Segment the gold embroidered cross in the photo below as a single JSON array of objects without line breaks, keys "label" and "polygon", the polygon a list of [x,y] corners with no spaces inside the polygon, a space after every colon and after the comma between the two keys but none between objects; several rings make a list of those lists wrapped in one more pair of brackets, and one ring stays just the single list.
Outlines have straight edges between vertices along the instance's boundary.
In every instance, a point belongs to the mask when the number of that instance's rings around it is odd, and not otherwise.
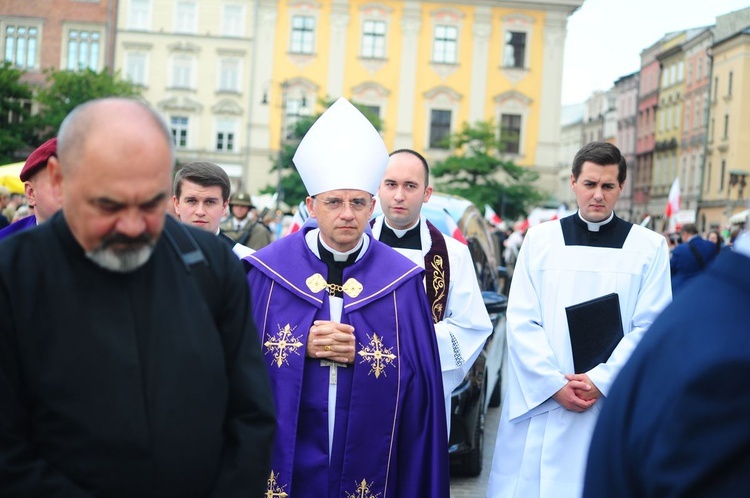
[{"label": "gold embroidered cross", "polygon": [[292,335],[293,330],[297,327],[291,328],[288,323],[284,328],[278,325],[279,333],[274,336],[267,334],[268,338],[264,344],[267,349],[265,354],[272,353],[274,357],[274,361],[280,369],[283,363],[288,364],[288,357],[292,352],[299,355],[298,349],[304,345],[299,338]]},{"label": "gold embroidered cross", "polygon": [[367,362],[371,364],[371,369],[370,373],[375,373],[375,377],[378,378],[382,372],[385,375],[385,370],[388,365],[395,366],[394,361],[398,356],[392,353],[393,348],[386,348],[375,332],[370,339],[370,344],[366,347],[360,343],[361,349],[358,353],[362,359],[361,363]]},{"label": "gold embroidered cross", "polygon": [[346,492],[348,498],[378,498],[381,493],[373,494],[371,489],[374,483],[368,483],[364,478],[356,489],[354,494]]},{"label": "gold embroidered cross", "polygon": [[278,486],[277,479],[279,474],[274,473],[273,469],[267,482],[267,489],[265,493],[265,498],[284,498],[288,497],[288,493],[284,491],[286,484],[280,487]]}]

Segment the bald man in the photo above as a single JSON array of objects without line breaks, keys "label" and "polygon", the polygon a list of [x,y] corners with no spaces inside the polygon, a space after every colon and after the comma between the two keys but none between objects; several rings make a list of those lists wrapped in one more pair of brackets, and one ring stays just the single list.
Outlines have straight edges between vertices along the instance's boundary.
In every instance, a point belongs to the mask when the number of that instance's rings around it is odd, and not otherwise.
[{"label": "bald man", "polygon": [[[163,496],[168,497],[261,496],[265,490],[275,423],[268,380],[250,312],[248,290],[236,256],[211,233],[183,226],[164,213],[171,194],[171,170],[174,159],[170,133],[157,114],[140,102],[123,99],[104,99],[80,105],[65,119],[59,131],[57,156],[51,156],[48,165],[53,189],[61,194],[62,210],[40,227],[19,234],[0,245],[0,309],[14,312],[0,323],[0,486],[1,496]],[[183,257],[178,240],[192,241],[191,258]]]}]

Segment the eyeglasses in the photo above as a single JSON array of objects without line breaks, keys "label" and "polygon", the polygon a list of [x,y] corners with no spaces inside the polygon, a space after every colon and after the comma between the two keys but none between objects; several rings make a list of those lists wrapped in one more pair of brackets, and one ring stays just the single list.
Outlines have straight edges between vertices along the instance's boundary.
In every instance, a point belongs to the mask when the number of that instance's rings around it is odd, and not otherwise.
[{"label": "eyeglasses", "polygon": [[347,201],[338,198],[320,199],[315,198],[325,205],[327,210],[332,211],[337,211],[343,208],[345,204],[349,206],[353,212],[361,212],[369,208],[371,204],[371,200],[361,198],[357,198]]}]

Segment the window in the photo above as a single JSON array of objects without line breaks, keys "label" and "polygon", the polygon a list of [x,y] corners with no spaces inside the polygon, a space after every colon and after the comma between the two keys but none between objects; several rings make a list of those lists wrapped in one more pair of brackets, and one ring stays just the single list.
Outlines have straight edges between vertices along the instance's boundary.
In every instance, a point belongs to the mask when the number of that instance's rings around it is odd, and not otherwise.
[{"label": "window", "polygon": [[130,0],[130,6],[128,26],[130,29],[141,30],[147,30],[150,26],[150,0]]},{"label": "window", "polygon": [[187,147],[188,141],[188,117],[172,116],[170,122],[170,126],[175,147],[179,148],[183,148]]},{"label": "window", "polygon": [[309,16],[294,16],[292,20],[292,29],[291,52],[301,54],[312,54],[314,46],[314,18]]},{"label": "window", "polygon": [[448,149],[448,144],[444,142],[450,136],[451,116],[451,110],[439,110],[433,109],[431,111],[430,130],[429,147],[433,149]]},{"label": "window", "polygon": [[301,116],[303,116],[303,110],[306,106],[305,96],[301,96],[298,98],[293,98],[287,97],[285,105],[285,114],[283,127],[284,129],[284,141],[293,138],[294,131],[296,123],[299,121]]},{"label": "window", "polygon": [[99,70],[99,62],[101,35],[98,31],[70,30],[68,34],[67,59],[67,70],[75,70],[88,68],[95,71]]},{"label": "window", "polygon": [[433,52],[433,62],[449,64],[455,64],[457,61],[457,35],[458,31],[455,26],[451,26],[437,25],[435,29]]},{"label": "window", "polygon": [[362,58],[376,58],[381,59],[385,57],[385,41],[386,23],[383,21],[365,21],[363,28],[362,51]]},{"label": "window", "polygon": [[147,57],[145,53],[141,52],[130,52],[126,54],[126,62],[125,73],[127,78],[133,83],[137,85],[145,86],[146,80],[146,61]]},{"label": "window", "polygon": [[727,139],[728,137],[728,133],[729,115],[727,114],[725,114],[724,119],[723,138],[723,139]]},{"label": "window", "polygon": [[506,67],[521,68],[525,68],[526,32],[518,32],[508,31],[505,36],[504,56],[503,65]]},{"label": "window", "polygon": [[195,33],[197,28],[197,7],[196,3],[187,1],[179,1],[176,3],[175,18],[175,32],[182,33]]},{"label": "window", "polygon": [[177,88],[192,88],[193,74],[193,59],[189,56],[175,56],[173,62],[172,87]]},{"label": "window", "polygon": [[216,149],[218,151],[234,151],[235,135],[235,123],[233,120],[223,119],[219,119],[217,122]]},{"label": "window", "polygon": [[16,25],[6,25],[5,34],[5,61],[9,62],[16,67],[26,69],[36,67],[36,55],[38,47],[38,28],[34,26]]},{"label": "window", "polygon": [[239,60],[232,58],[225,58],[220,60],[219,79],[219,90],[224,91],[239,92]]},{"label": "window", "polygon": [[726,160],[722,160],[721,163],[720,179],[719,192],[722,192],[724,188],[724,184],[726,171]]},{"label": "window", "polygon": [[230,4],[225,4],[223,7],[222,20],[222,34],[225,36],[242,36],[244,33],[244,9],[242,5]]},{"label": "window", "polygon": [[359,106],[368,112],[371,116],[379,118],[380,114],[380,106],[372,105],[361,105]]},{"label": "window", "polygon": [[697,95],[695,102],[695,109],[693,121],[693,128],[697,128],[702,125],[701,120],[701,108],[703,101],[700,95]]},{"label": "window", "polygon": [[733,73],[733,72],[730,71],[728,75],[728,83],[727,96],[731,96],[732,94]]},{"label": "window", "polygon": [[501,114],[500,135],[500,140],[504,150],[502,152],[510,154],[518,154],[520,151],[521,124],[522,116],[517,114]]},{"label": "window", "polygon": [[677,81],[681,83],[684,79],[684,61],[680,61],[677,66]]}]

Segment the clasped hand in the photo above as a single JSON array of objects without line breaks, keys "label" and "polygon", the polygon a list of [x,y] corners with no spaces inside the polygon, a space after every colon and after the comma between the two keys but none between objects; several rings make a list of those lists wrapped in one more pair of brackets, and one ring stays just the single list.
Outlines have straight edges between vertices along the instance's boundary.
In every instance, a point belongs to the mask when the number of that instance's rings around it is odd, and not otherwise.
[{"label": "clasped hand", "polygon": [[553,398],[566,409],[575,412],[584,412],[590,408],[602,394],[586,374],[565,374],[567,384],[554,394]]},{"label": "clasped hand", "polygon": [[326,359],[340,363],[353,363],[355,356],[355,342],[354,329],[351,325],[322,320],[316,320],[310,329],[306,351],[307,356],[313,358]]}]

